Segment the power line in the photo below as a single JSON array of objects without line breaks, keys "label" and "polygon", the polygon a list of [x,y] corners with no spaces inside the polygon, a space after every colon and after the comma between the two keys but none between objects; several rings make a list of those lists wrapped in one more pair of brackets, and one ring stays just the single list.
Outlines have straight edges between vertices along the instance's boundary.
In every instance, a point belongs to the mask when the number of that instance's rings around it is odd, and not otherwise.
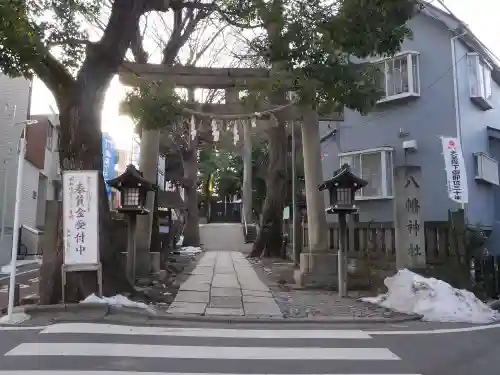
[{"label": "power line", "polygon": [[[443,0],[436,0],[446,11],[453,18],[462,26],[467,30],[467,32],[474,36],[474,35],[467,25],[460,18],[456,16],[444,2]],[[487,46],[480,40],[478,38],[474,37],[479,45],[487,52],[492,56],[489,57],[496,59],[496,64],[500,63],[500,58]],[[427,8],[428,11],[438,18],[440,17],[434,13],[428,6],[431,2],[427,3],[422,0],[415,0],[420,4]]]}]

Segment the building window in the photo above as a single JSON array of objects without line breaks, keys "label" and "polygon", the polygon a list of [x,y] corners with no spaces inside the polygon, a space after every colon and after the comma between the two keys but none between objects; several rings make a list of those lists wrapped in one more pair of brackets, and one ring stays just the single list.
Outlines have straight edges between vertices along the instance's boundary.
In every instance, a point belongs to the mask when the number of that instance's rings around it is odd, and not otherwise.
[{"label": "building window", "polygon": [[491,104],[492,93],[491,80],[491,68],[487,62],[477,53],[467,53],[467,61],[469,80],[470,97],[472,101],[482,108],[483,110],[487,110],[493,108]]},{"label": "building window", "polygon": [[13,120],[15,117],[17,106],[14,104],[8,103],[6,104],[5,105],[4,110],[5,118],[8,119]]},{"label": "building window", "polygon": [[379,71],[378,81],[384,93],[383,97],[379,101],[379,103],[412,96],[420,96],[419,56],[417,52],[404,52],[392,58],[379,61],[375,63]]},{"label": "building window", "polygon": [[349,164],[353,173],[360,177],[368,182],[367,186],[361,189],[356,192],[356,199],[381,199],[393,197],[393,168],[392,155],[393,149],[388,147],[374,149],[354,152],[343,153],[339,155],[341,165],[345,163]]},{"label": "building window", "polygon": [[53,140],[54,128],[49,122],[47,129],[47,135],[46,144],[46,148],[51,151],[53,147]]}]

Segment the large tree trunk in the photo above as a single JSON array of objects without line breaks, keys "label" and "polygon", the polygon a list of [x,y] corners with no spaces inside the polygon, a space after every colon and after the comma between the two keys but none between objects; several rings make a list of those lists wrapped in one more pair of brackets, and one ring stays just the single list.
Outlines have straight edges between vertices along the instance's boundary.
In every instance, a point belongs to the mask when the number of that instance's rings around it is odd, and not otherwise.
[{"label": "large tree trunk", "polygon": [[[268,131],[269,141],[268,145],[269,159],[269,167],[266,182],[266,197],[264,203],[260,230],[250,255],[253,257],[265,255],[270,256],[280,256],[281,250],[283,210],[286,197],[287,185],[286,167],[287,149],[287,138],[285,126],[285,122],[278,113],[273,115],[276,124]],[[278,79],[281,72],[287,68],[287,62],[283,60],[284,52],[282,47],[283,43],[281,34],[283,10],[284,6],[283,0],[274,0],[267,9],[261,9],[261,15],[267,34],[269,42],[269,60],[271,64],[271,79]],[[274,105],[284,105],[286,98],[286,89],[276,87],[269,95],[270,102]]]},{"label": "large tree trunk", "polygon": [[[60,111],[61,133],[59,147],[60,166],[62,170],[102,170],[102,149],[100,121],[103,98],[101,92],[95,92],[91,84],[76,85],[69,100],[59,103]],[[106,193],[104,181],[101,174],[99,190],[99,245],[100,257],[103,268],[103,291],[105,295],[110,295],[123,292],[134,292],[127,279],[122,265],[120,252],[126,250],[113,247],[111,228],[111,221],[108,198]],[[95,272],[68,273],[67,288],[67,301],[78,301],[97,291],[96,276]],[[61,294],[61,283],[54,283],[51,301],[59,301]],[[61,221],[57,253],[62,254],[64,250],[63,246],[62,219]],[[55,268],[54,272],[60,273],[60,265]],[[56,258],[62,262],[62,255]],[[55,275],[55,279],[61,280]]]},{"label": "large tree trunk", "polygon": [[267,188],[266,196],[263,207],[261,226],[256,240],[253,247],[250,257],[257,257],[262,255],[273,256],[279,256],[282,237],[282,220],[285,197],[283,193],[286,189],[286,149],[287,141],[284,121],[276,120],[277,124],[268,130],[268,136],[269,140],[268,147],[269,152],[268,171],[266,182]]},{"label": "large tree trunk", "polygon": [[183,155],[184,183],[187,210],[186,223],[184,234],[184,239],[183,244],[186,246],[200,246],[199,221],[198,194],[197,189],[197,181],[198,163],[196,149],[195,147],[190,147]]},{"label": "large tree trunk", "polygon": [[[169,8],[170,2],[163,2],[115,0],[112,4],[110,18],[99,42],[87,44],[86,57],[76,78],[71,77],[67,72],[49,59],[35,71],[52,91],[56,98],[60,114],[61,132],[59,142],[60,165],[62,170],[102,170],[102,152],[101,113],[105,92],[123,60],[133,37],[137,31],[140,17],[145,13],[155,10],[165,11]],[[99,201],[99,244],[100,258],[103,268],[103,292],[107,295],[134,291],[126,278],[120,252],[126,249],[117,249],[113,246],[109,205],[104,182],[101,174]],[[67,287],[67,301],[78,301],[97,290],[95,273],[80,273],[68,274]],[[58,264],[54,269],[54,280],[60,280],[63,248],[62,219],[59,225],[59,233],[56,259]],[[61,282],[54,282],[47,300],[59,302],[61,294]]]}]

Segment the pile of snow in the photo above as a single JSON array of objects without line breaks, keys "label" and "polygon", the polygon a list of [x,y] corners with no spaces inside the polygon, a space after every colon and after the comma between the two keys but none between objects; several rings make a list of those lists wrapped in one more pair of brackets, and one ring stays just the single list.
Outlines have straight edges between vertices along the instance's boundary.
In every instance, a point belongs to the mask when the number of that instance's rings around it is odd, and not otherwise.
[{"label": "pile of snow", "polygon": [[194,255],[198,254],[202,252],[202,249],[199,247],[189,246],[185,246],[187,247],[181,247],[179,251],[181,255]]},{"label": "pile of snow", "polygon": [[180,246],[182,245],[184,240],[184,236],[182,234],[179,238],[179,239],[176,244],[176,246]]},{"label": "pile of snow", "polygon": [[489,323],[500,319],[500,313],[491,309],[481,301],[471,292],[454,288],[445,282],[434,278],[427,278],[405,269],[397,272],[394,276],[386,278],[384,282],[388,290],[387,294],[360,299],[401,313],[421,315],[424,321],[449,322],[483,323]]},{"label": "pile of snow", "polygon": [[111,297],[104,297],[100,298],[94,294],[92,294],[79,303],[102,303],[107,304],[112,306],[125,307],[133,307],[147,309],[149,306],[143,303],[133,301],[122,295],[118,295]]}]

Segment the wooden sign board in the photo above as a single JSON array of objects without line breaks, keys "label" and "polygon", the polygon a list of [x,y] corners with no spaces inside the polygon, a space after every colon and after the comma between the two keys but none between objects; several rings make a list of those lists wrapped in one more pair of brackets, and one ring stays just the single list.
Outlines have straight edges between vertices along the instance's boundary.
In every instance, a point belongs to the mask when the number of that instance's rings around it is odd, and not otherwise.
[{"label": "wooden sign board", "polygon": [[63,216],[64,238],[64,264],[68,265],[89,264],[97,264],[100,262],[99,255],[99,226],[98,203],[99,205],[98,192],[99,176],[98,171],[65,171],[63,174]]},{"label": "wooden sign board", "polygon": [[97,278],[100,296],[102,296],[102,270],[99,253],[99,184],[100,172],[95,170],[87,171],[63,171],[63,219],[64,253],[62,271],[62,300],[65,301],[66,272],[92,271],[97,272]]}]

